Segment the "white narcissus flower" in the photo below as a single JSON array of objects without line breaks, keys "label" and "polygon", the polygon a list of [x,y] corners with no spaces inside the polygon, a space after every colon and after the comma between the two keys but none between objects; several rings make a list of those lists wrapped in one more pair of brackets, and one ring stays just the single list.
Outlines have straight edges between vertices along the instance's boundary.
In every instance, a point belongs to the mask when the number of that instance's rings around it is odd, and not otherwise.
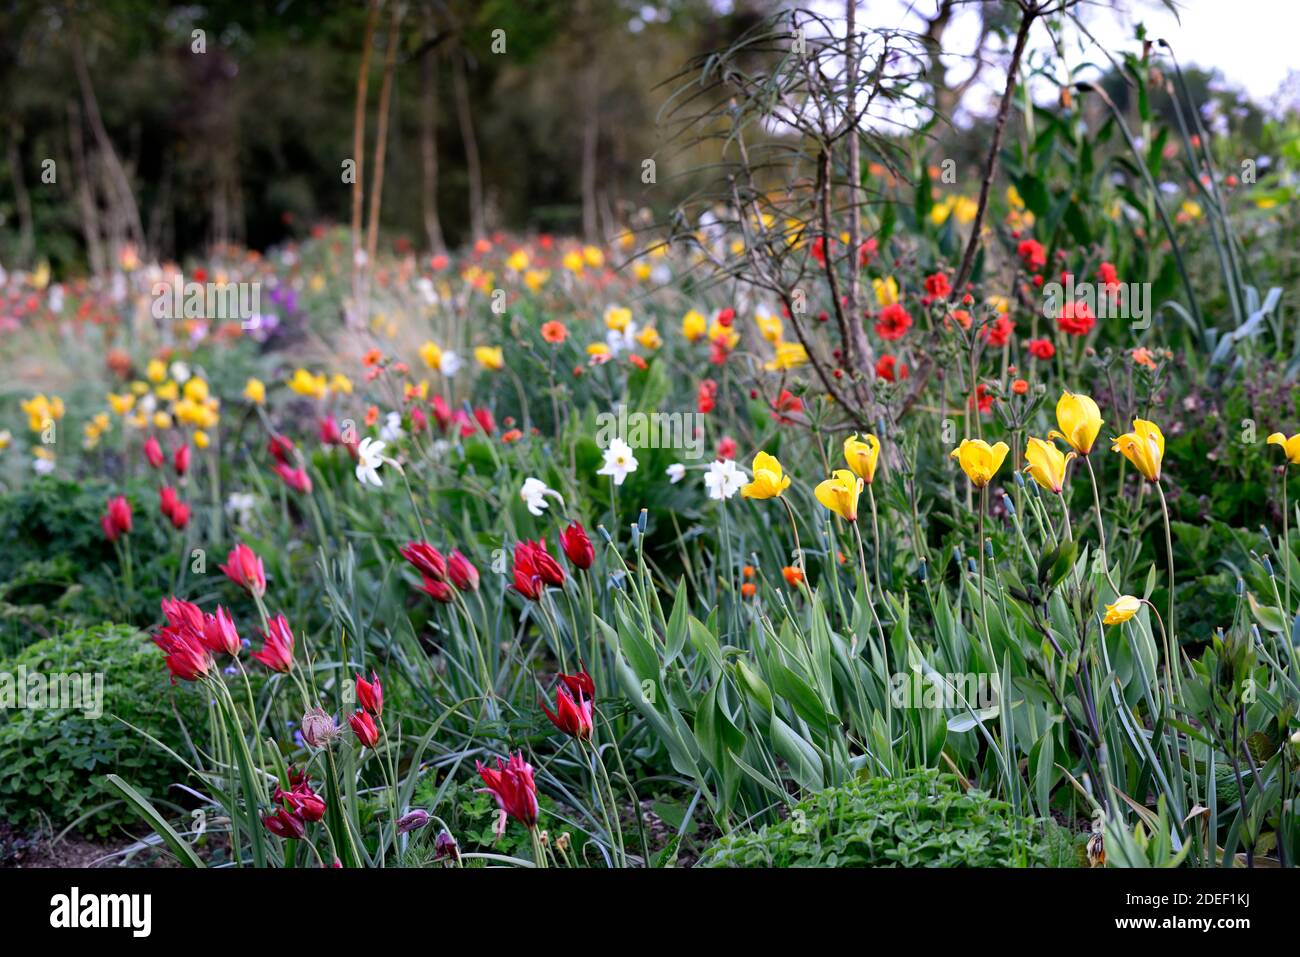
[{"label": "white narcissus flower", "polygon": [[604,451],[604,464],[596,474],[610,476],[616,486],[621,486],[628,475],[637,469],[638,464],[631,448],[625,441],[619,438],[613,438],[610,443],[609,448]]},{"label": "white narcissus flower", "polygon": [[380,437],[384,443],[396,441],[405,435],[404,431],[401,427],[402,416],[399,412],[393,411],[386,414],[384,426],[380,429]]},{"label": "white narcissus flower", "polygon": [[686,467],[681,463],[673,463],[665,470],[670,480],[671,484],[676,484],[684,478],[686,471]]},{"label": "white narcissus flower", "polygon": [[378,441],[370,437],[363,438],[357,448],[357,462],[355,473],[358,480],[363,485],[370,484],[376,487],[383,487],[383,481],[379,476],[377,470],[385,460],[382,453],[387,444],[383,441]]},{"label": "white narcissus flower", "polygon": [[747,480],[745,474],[738,468],[732,459],[715,461],[711,463],[704,478],[704,483],[711,499],[722,501],[733,497]]},{"label": "white narcissus flower", "polygon": [[551,491],[544,482],[534,477],[529,477],[525,481],[520,491],[520,497],[526,504],[529,512],[535,516],[541,516],[543,511],[547,509],[549,504],[545,497]]},{"label": "white narcissus flower", "polygon": [[441,355],[439,365],[439,372],[445,376],[452,377],[461,369],[463,363],[460,357],[454,351],[448,350],[444,350]]}]

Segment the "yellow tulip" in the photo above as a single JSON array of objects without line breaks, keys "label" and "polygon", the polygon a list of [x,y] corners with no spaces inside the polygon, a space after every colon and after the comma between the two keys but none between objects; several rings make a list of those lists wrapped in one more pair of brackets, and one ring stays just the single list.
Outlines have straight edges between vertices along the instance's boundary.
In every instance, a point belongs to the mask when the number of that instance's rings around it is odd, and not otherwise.
[{"label": "yellow tulip", "polygon": [[443,350],[435,343],[431,341],[427,341],[419,348],[418,353],[427,366],[432,369],[440,369],[443,356]]},{"label": "yellow tulip", "polygon": [[1053,493],[1060,494],[1064,482],[1066,465],[1076,454],[1073,450],[1067,454],[1063,454],[1054,444],[1032,436],[1024,453],[1027,464],[1024,468],[1041,487]]},{"label": "yellow tulip", "polygon": [[773,344],[779,344],[783,338],[783,323],[779,316],[770,314],[766,315],[759,314],[755,317],[760,333],[764,339]]},{"label": "yellow tulip", "polygon": [[502,347],[493,347],[481,346],[475,348],[474,353],[475,358],[483,368],[490,370],[497,371],[505,367]]},{"label": "yellow tulip", "polygon": [[845,439],[843,448],[845,460],[851,470],[869,485],[873,482],[880,451],[880,442],[874,434],[868,434],[860,440],[856,433]]},{"label": "yellow tulip", "polygon": [[288,384],[289,388],[297,394],[318,398],[324,398],[327,388],[327,381],[324,374],[314,375],[306,369],[299,367],[294,373]]},{"label": "yellow tulip", "polygon": [[1159,481],[1161,472],[1161,466],[1165,445],[1165,441],[1160,429],[1154,423],[1136,418],[1133,422],[1133,431],[1112,439],[1112,451],[1120,451],[1149,481]]},{"label": "yellow tulip", "polygon": [[330,390],[336,393],[348,394],[349,396],[353,391],[353,385],[350,379],[341,373],[335,373],[330,381]]},{"label": "yellow tulip", "polygon": [[873,289],[878,303],[881,307],[896,304],[899,300],[899,289],[897,281],[892,277],[872,279]]},{"label": "yellow tulip", "polygon": [[1000,441],[991,446],[983,440],[964,439],[958,449],[952,450],[951,457],[958,459],[960,466],[975,487],[980,488],[987,486],[1002,464],[1009,449],[1005,443]]},{"label": "yellow tulip", "polygon": [[155,395],[164,401],[176,401],[179,395],[179,385],[173,380],[168,380],[155,388]]},{"label": "yellow tulip", "polygon": [[815,488],[815,496],[821,504],[847,521],[856,521],[858,500],[864,486],[863,479],[847,468],[833,471],[832,477],[818,484]]},{"label": "yellow tulip", "polygon": [[195,402],[200,403],[206,401],[209,395],[209,388],[207,382],[197,376],[193,376],[185,382],[182,391],[185,397]]},{"label": "yellow tulip", "polygon": [[150,382],[161,383],[167,378],[167,371],[166,364],[160,359],[155,358],[149,361],[146,370],[146,376]]},{"label": "yellow tulip", "polygon": [[682,334],[688,341],[693,343],[699,340],[706,332],[707,322],[704,316],[697,311],[692,309],[685,314],[682,321]]},{"label": "yellow tulip", "polygon": [[755,456],[752,467],[754,476],[753,481],[742,486],[741,493],[744,498],[766,499],[779,496],[791,483],[790,477],[784,475],[780,462],[773,456],[765,452],[758,452]]},{"label": "yellow tulip", "polygon": [[1106,612],[1103,622],[1108,626],[1125,622],[1134,617],[1141,607],[1142,601],[1134,596],[1126,595],[1118,596],[1116,601],[1106,606]]},{"label": "yellow tulip", "polygon": [[632,319],[632,311],[626,307],[610,306],[604,311],[604,322],[610,330],[621,332],[626,329]]},{"label": "yellow tulip", "polygon": [[206,431],[200,430],[196,430],[193,437],[196,447],[202,450],[208,448],[210,444],[210,438]]},{"label": "yellow tulip", "polygon": [[1270,435],[1267,440],[1267,444],[1276,444],[1283,448],[1288,460],[1291,464],[1300,465],[1300,433],[1287,437],[1282,433],[1278,432]]},{"label": "yellow tulip", "polygon": [[1048,432],[1048,438],[1059,438],[1068,443],[1080,455],[1088,455],[1092,449],[1103,422],[1099,409],[1094,400],[1086,395],[1067,392],[1063,393],[1057,404],[1056,413],[1059,431]]},{"label": "yellow tulip", "polygon": [[637,334],[636,338],[640,345],[649,350],[657,350],[662,344],[662,339],[654,326],[648,326]]},{"label": "yellow tulip", "polygon": [[808,362],[808,355],[803,345],[797,342],[781,342],[776,345],[774,358],[765,364],[764,368],[768,371],[786,370],[800,366]]},{"label": "yellow tulip", "polygon": [[256,378],[249,378],[243,391],[243,396],[252,402],[258,405],[264,404],[266,399],[265,385],[262,381]]},{"label": "yellow tulip", "polygon": [[133,407],[136,400],[136,396],[130,393],[119,394],[108,393],[107,399],[113,411],[118,415],[125,416]]}]

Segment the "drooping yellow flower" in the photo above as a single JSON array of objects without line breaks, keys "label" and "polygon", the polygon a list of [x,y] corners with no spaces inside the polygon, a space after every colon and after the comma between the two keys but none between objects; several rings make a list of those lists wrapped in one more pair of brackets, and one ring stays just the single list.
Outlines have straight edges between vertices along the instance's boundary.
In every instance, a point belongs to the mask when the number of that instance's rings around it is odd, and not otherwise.
[{"label": "drooping yellow flower", "polygon": [[975,487],[980,488],[986,487],[1002,465],[1009,448],[1005,443],[1000,441],[991,446],[983,440],[964,439],[958,448],[952,451],[951,457],[958,459],[960,466]]},{"label": "drooping yellow flower", "polygon": [[571,250],[563,256],[562,264],[564,268],[575,274],[581,274],[584,269],[584,261],[581,253],[575,250]]},{"label": "drooping yellow flower", "polygon": [[293,376],[288,383],[289,388],[297,394],[318,398],[323,398],[327,390],[327,381],[324,374],[314,375],[306,369],[301,367],[296,369]]},{"label": "drooping yellow flower", "polygon": [[886,306],[896,304],[899,298],[899,288],[896,280],[891,276],[884,279],[877,278],[872,280],[873,288],[879,306]]},{"label": "drooping yellow flower", "polygon": [[427,341],[420,346],[418,351],[421,358],[431,369],[439,369],[441,365],[443,353],[442,349],[435,343],[431,341]]},{"label": "drooping yellow flower", "polygon": [[632,267],[633,275],[637,281],[643,282],[651,277],[653,270],[651,264],[644,260],[637,260]]},{"label": "drooping yellow flower", "polygon": [[594,268],[598,268],[604,265],[605,259],[603,253],[598,247],[588,245],[583,247],[582,254],[583,261],[589,266]]},{"label": "drooping yellow flower", "polygon": [[610,348],[605,342],[595,342],[588,345],[585,350],[588,355],[593,357],[602,357],[610,355]]},{"label": "drooping yellow flower", "polygon": [[350,379],[341,373],[336,373],[331,377],[329,389],[336,394],[344,394],[351,395],[353,392],[353,385]]},{"label": "drooping yellow flower", "polygon": [[707,322],[704,316],[693,308],[684,315],[682,322],[682,334],[688,341],[693,343],[699,340],[706,332]]},{"label": "drooping yellow flower", "polygon": [[136,399],[136,395],[129,393],[119,394],[109,393],[106,398],[113,412],[120,416],[125,416],[134,407]]},{"label": "drooping yellow flower", "polygon": [[1054,430],[1048,433],[1048,438],[1060,438],[1067,443],[1080,455],[1088,455],[1093,447],[1103,422],[1098,406],[1091,397],[1066,391],[1057,402],[1056,413],[1059,431]]},{"label": "drooping yellow flower", "polygon": [[779,342],[776,347],[774,358],[765,364],[765,370],[770,371],[786,370],[800,366],[808,362],[808,355],[803,345],[797,342]]},{"label": "drooping yellow flower", "polygon": [[201,450],[209,447],[210,443],[210,438],[207,432],[203,430],[196,430],[193,436],[196,447]]},{"label": "drooping yellow flower", "polygon": [[1103,620],[1104,624],[1109,626],[1125,622],[1135,616],[1141,607],[1142,601],[1134,596],[1126,595],[1121,595],[1112,603],[1106,606],[1106,613]]},{"label": "drooping yellow flower", "polygon": [[864,486],[863,479],[847,468],[833,471],[832,477],[818,484],[814,490],[817,500],[828,509],[847,521],[856,521],[858,500]]},{"label": "drooping yellow flower", "polygon": [[256,378],[249,378],[243,390],[243,396],[250,401],[258,405],[264,404],[266,399],[266,392],[264,383],[260,380]]},{"label": "drooping yellow flower", "polygon": [[150,382],[157,383],[163,382],[167,376],[167,370],[166,363],[156,358],[149,361],[146,368],[146,377]]},{"label": "drooping yellow flower", "polygon": [[521,273],[528,268],[530,262],[530,258],[526,250],[522,249],[517,249],[508,257],[505,264],[508,269],[517,273]]},{"label": "drooping yellow flower", "polygon": [[1281,446],[1291,464],[1300,465],[1300,432],[1287,438],[1282,432],[1277,432],[1270,435],[1267,440],[1267,444]]},{"label": "drooping yellow flower", "polygon": [[1072,450],[1067,454],[1063,454],[1054,444],[1035,437],[1030,437],[1025,452],[1026,465],[1024,469],[1042,488],[1059,495],[1064,484],[1066,464],[1077,454]]},{"label": "drooping yellow flower", "polygon": [[483,368],[494,371],[498,371],[504,367],[503,349],[499,347],[479,346],[474,349],[475,358]]},{"label": "drooping yellow flower", "polygon": [[761,451],[756,454],[752,464],[753,480],[741,486],[741,493],[744,498],[766,499],[780,496],[791,483],[791,478],[785,476],[780,462],[773,456]]},{"label": "drooping yellow flower", "polygon": [[206,401],[209,396],[209,388],[207,382],[197,376],[193,376],[185,382],[182,390],[185,397],[196,403],[201,403]]},{"label": "drooping yellow flower", "polygon": [[179,396],[179,386],[175,380],[167,380],[166,382],[156,387],[154,391],[156,396],[161,400],[170,402],[175,401]]},{"label": "drooping yellow flower", "polygon": [[967,196],[958,196],[953,203],[953,215],[959,224],[965,225],[973,221],[978,211],[978,203],[973,199]]},{"label": "drooping yellow flower", "polygon": [[545,270],[529,269],[524,274],[524,282],[528,289],[536,294],[546,283],[550,277],[550,270]]},{"label": "drooping yellow flower", "polygon": [[764,339],[770,343],[776,344],[781,342],[783,338],[783,324],[780,316],[773,314],[760,314],[755,317],[760,333]]},{"label": "drooping yellow flower", "polygon": [[61,420],[64,414],[64,407],[61,397],[56,395],[49,399],[43,394],[37,394],[30,399],[20,402],[21,409],[28,417],[29,427],[32,432],[41,433],[51,422]]},{"label": "drooping yellow flower", "polygon": [[152,421],[155,428],[161,431],[171,428],[173,423],[172,417],[167,412],[159,410],[153,414]]},{"label": "drooping yellow flower", "polygon": [[639,344],[649,350],[657,350],[662,344],[662,339],[654,326],[648,326],[637,334],[636,338]]},{"label": "drooping yellow flower", "polygon": [[843,449],[846,462],[851,470],[869,485],[873,482],[881,447],[878,438],[873,434],[867,434],[860,440],[856,433],[845,439]]},{"label": "drooping yellow flower", "polygon": [[1160,429],[1152,422],[1135,418],[1133,422],[1133,431],[1112,439],[1112,451],[1120,451],[1149,481],[1159,481],[1165,441]]},{"label": "drooping yellow flower", "polygon": [[620,332],[624,331],[632,320],[632,311],[625,307],[611,305],[604,311],[604,323],[611,330]]}]

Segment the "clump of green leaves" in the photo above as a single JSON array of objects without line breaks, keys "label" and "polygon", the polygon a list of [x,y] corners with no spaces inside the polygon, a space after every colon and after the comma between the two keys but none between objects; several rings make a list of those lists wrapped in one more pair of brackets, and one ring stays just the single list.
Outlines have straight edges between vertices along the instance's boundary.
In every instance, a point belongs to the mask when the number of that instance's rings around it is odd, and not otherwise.
[{"label": "clump of green leaves", "polygon": [[185,771],[123,722],[145,730],[179,753],[185,753],[172,702],[186,724],[200,718],[201,703],[193,694],[170,695],[161,657],[146,635],[128,626],[104,626],[76,630],[37,642],[12,657],[0,659],[0,672],[9,676],[95,673],[102,674],[102,714],[96,716],[83,709],[15,707],[0,710],[0,815],[18,825],[63,827],[85,818],[79,826],[83,832],[103,835],[119,824],[138,823],[133,811],[100,786],[105,773],[117,772],[154,800],[164,797],[169,783],[183,779]]},{"label": "clump of green leaves", "polygon": [[875,778],[817,792],[796,803],[787,819],[752,832],[733,832],[720,839],[702,858],[698,867],[1017,867],[1044,865],[1048,856],[1033,819],[1015,816],[1010,805],[978,790],[963,790],[956,776],[924,768],[896,778]]}]

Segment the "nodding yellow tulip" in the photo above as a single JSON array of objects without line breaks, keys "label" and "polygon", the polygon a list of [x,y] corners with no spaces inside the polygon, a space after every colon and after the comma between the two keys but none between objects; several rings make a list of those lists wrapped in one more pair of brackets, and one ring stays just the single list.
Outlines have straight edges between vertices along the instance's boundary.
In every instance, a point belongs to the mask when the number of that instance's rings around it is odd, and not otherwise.
[{"label": "nodding yellow tulip", "polygon": [[863,479],[852,471],[844,468],[832,472],[832,477],[818,484],[815,488],[815,496],[821,504],[847,521],[854,522],[857,518],[857,504],[864,485]]},{"label": "nodding yellow tulip", "polygon": [[952,450],[951,457],[958,459],[960,466],[975,487],[984,488],[1000,468],[1009,449],[1005,443],[1000,441],[991,446],[983,440],[964,439],[958,449]]},{"label": "nodding yellow tulip", "polygon": [[856,433],[845,439],[843,449],[845,461],[851,470],[867,484],[872,484],[880,452],[880,442],[874,434],[867,434],[860,440]]},{"label": "nodding yellow tulip", "polygon": [[1042,488],[1060,495],[1064,483],[1066,466],[1076,454],[1073,450],[1064,455],[1054,444],[1035,437],[1030,437],[1025,452],[1026,465],[1023,470],[1028,473]]},{"label": "nodding yellow tulip", "polygon": [[1278,432],[1270,435],[1267,439],[1267,444],[1278,445],[1282,447],[1290,464],[1300,465],[1300,433],[1287,437],[1282,433]]},{"label": "nodding yellow tulip", "polygon": [[1121,595],[1112,603],[1106,606],[1106,613],[1103,620],[1104,624],[1109,626],[1125,622],[1132,618],[1140,609],[1142,603],[1140,599],[1129,595]]},{"label": "nodding yellow tulip", "polygon": [[1098,406],[1091,397],[1081,394],[1076,394],[1065,391],[1057,402],[1056,413],[1059,431],[1048,432],[1048,438],[1060,438],[1067,443],[1080,455],[1088,455],[1092,449],[1103,423]]},{"label": "nodding yellow tulip", "polygon": [[791,483],[791,479],[784,475],[780,462],[773,456],[765,452],[758,452],[753,461],[753,480],[741,487],[741,493],[744,498],[766,499],[780,496]]},{"label": "nodding yellow tulip", "polygon": [[1160,479],[1162,461],[1165,445],[1165,440],[1158,426],[1148,420],[1134,419],[1133,424],[1133,431],[1112,439],[1112,450],[1120,452],[1139,470],[1144,477],[1153,482]]}]

